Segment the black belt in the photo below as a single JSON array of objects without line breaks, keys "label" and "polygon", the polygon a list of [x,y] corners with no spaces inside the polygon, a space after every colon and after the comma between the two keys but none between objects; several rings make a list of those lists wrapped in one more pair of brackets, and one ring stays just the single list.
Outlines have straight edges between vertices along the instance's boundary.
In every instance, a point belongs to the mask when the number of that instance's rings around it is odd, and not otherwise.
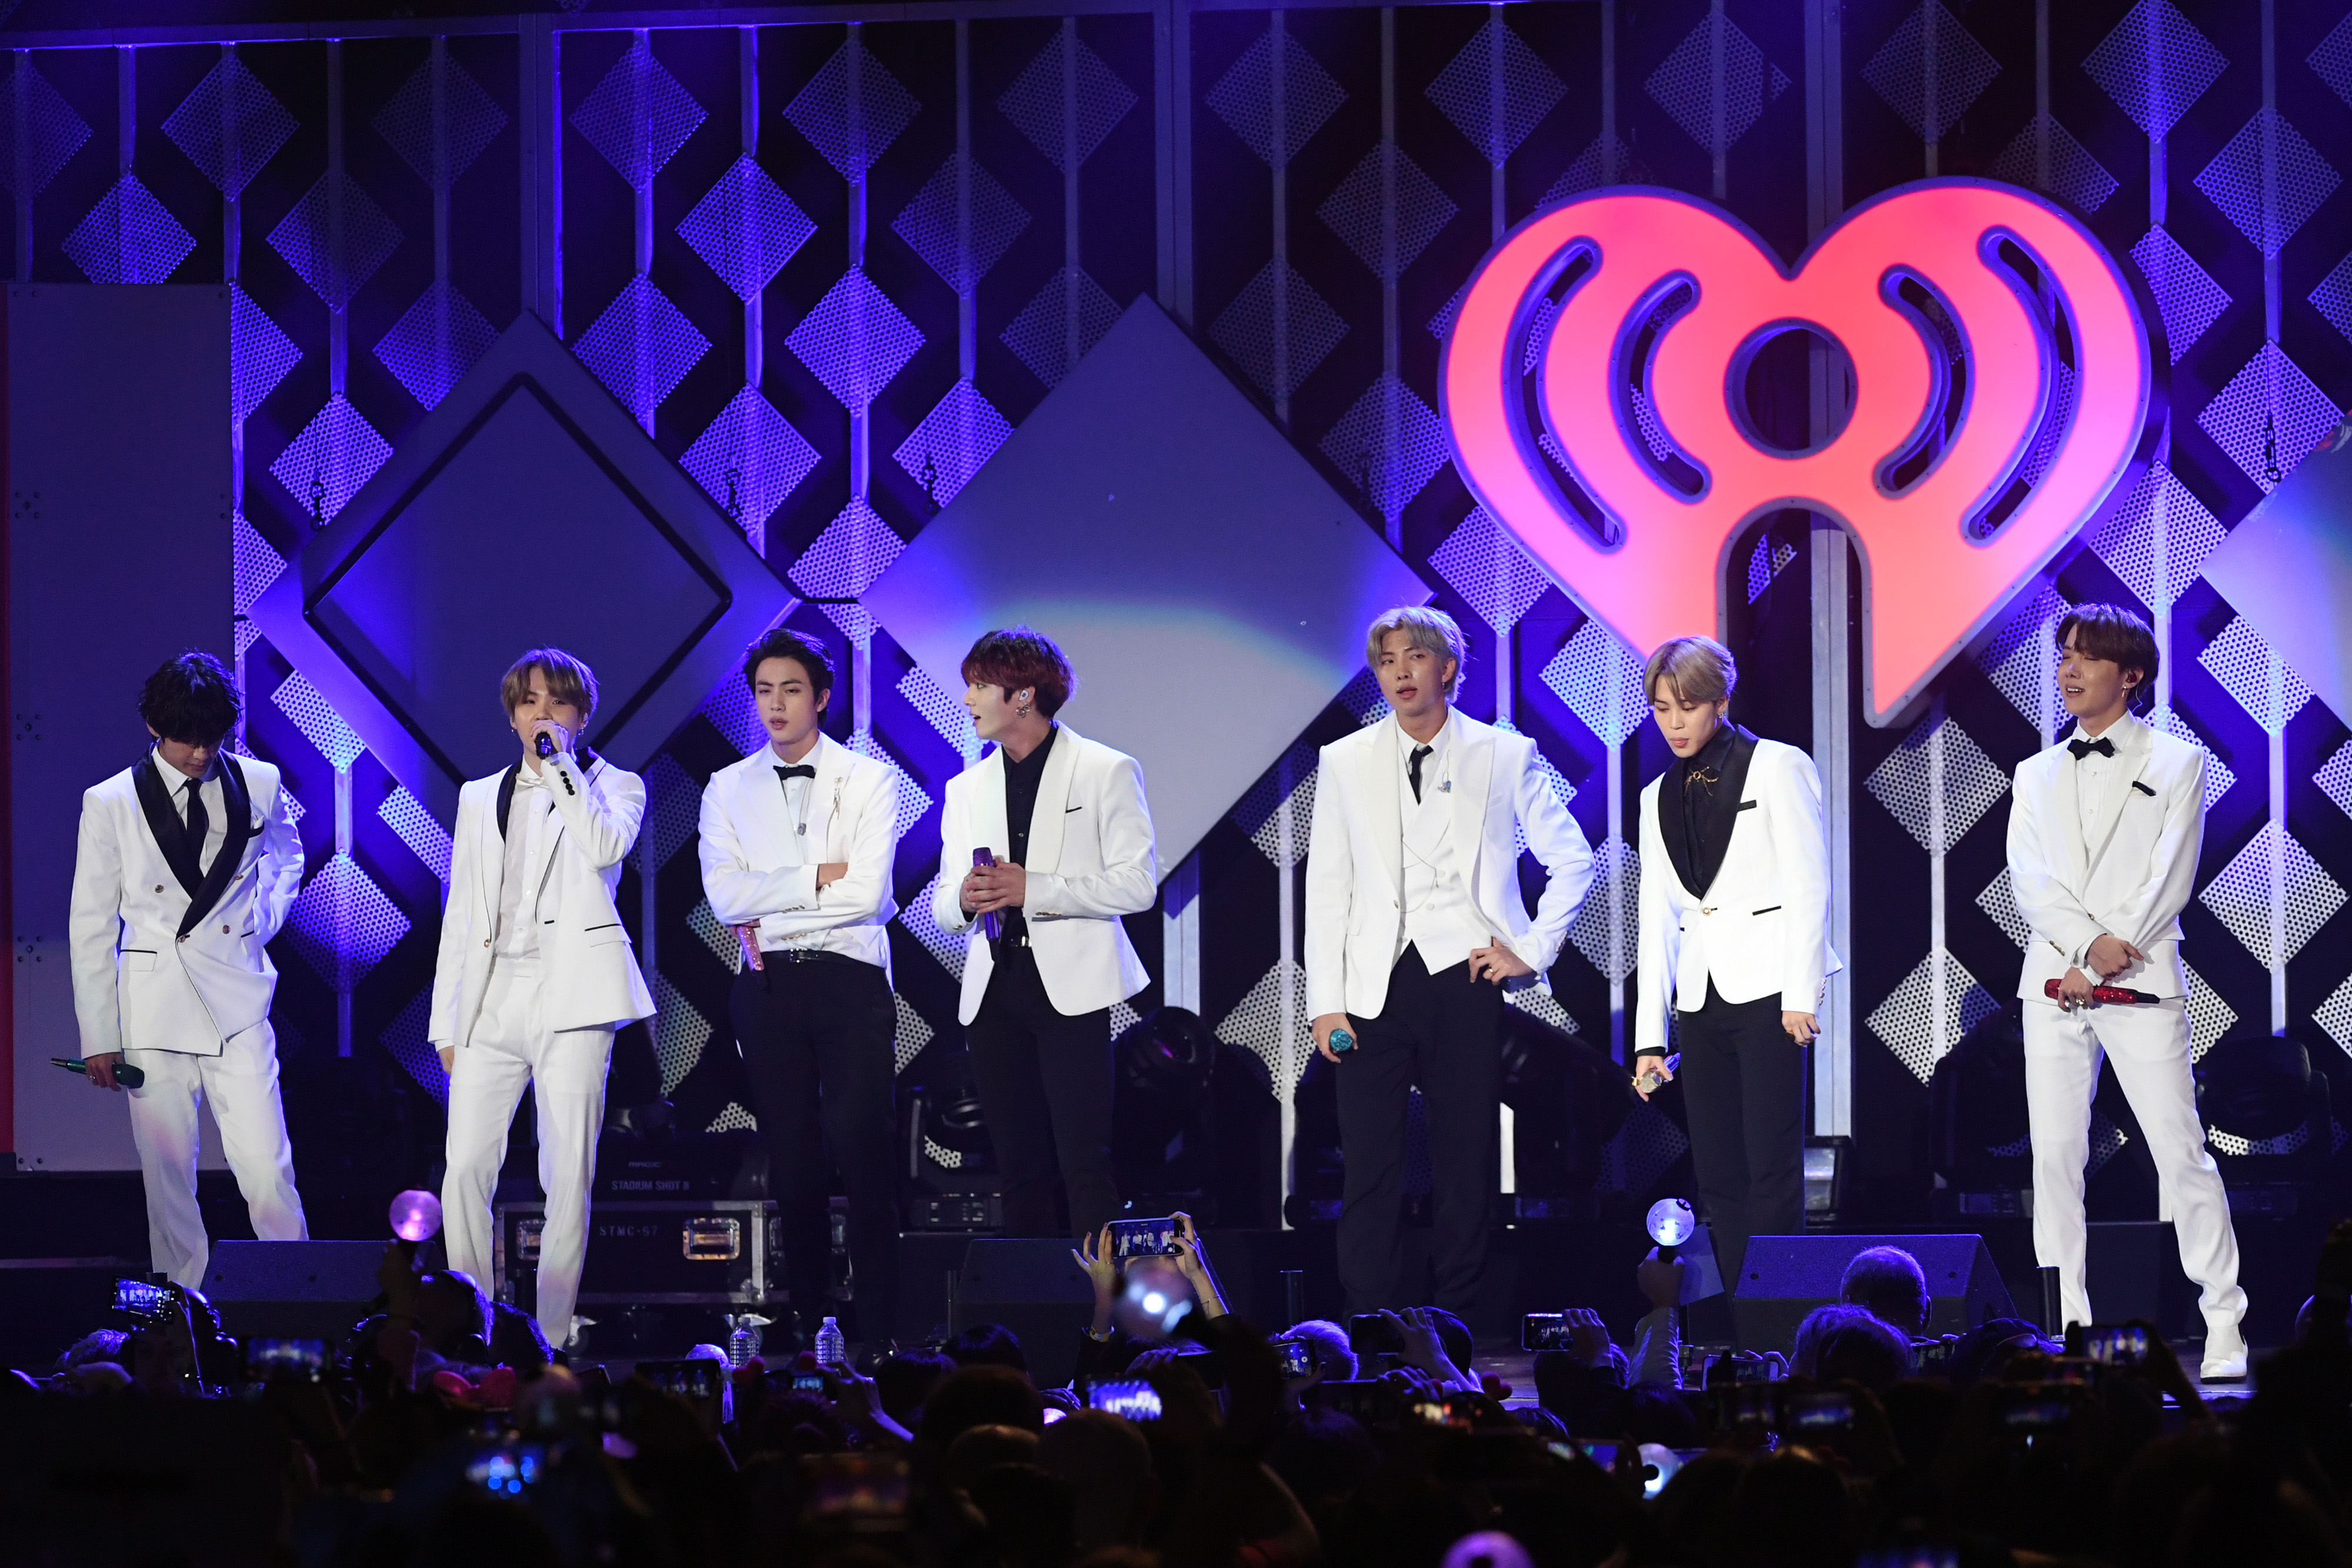
[{"label": "black belt", "polygon": [[877,967],[845,954],[822,949],[793,948],[762,949],[761,956],[762,964],[780,962],[789,964],[806,964],[816,963],[856,966],[872,968]]}]

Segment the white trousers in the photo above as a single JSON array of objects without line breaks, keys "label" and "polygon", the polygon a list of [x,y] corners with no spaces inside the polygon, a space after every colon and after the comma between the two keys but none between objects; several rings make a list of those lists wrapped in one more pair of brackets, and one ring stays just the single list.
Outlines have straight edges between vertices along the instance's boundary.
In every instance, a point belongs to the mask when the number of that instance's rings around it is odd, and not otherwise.
[{"label": "white trousers", "polygon": [[209,1103],[225,1155],[245,1198],[256,1237],[265,1240],[307,1240],[307,1222],[295,1183],[289,1140],[282,1111],[274,1032],[268,1019],[229,1039],[217,1058],[137,1048],[126,1051],[123,1061],[146,1074],[142,1088],[128,1090],[133,1138],[141,1158],[149,1219],[152,1267],[183,1286],[200,1287],[209,1261],[209,1241],[196,1199],[200,1107]]},{"label": "white trousers", "polygon": [[2245,1311],[2245,1295],[2238,1284],[2239,1257],[2223,1183],[2209,1151],[2195,1103],[2189,1019],[2179,998],[2156,1005],[2104,1005],[2069,1011],[2052,1002],[2027,998],[2021,1006],[2034,1179],[2033,1234],[2038,1262],[2060,1270],[2063,1318],[2067,1322],[2095,1323],[2086,1287],[2084,1197],[2092,1107],[2103,1056],[2113,1059],[2119,1084],[2149,1145],[2158,1179],[2161,1210],[2174,1222],[2184,1272],[2199,1286],[2209,1333],[2234,1332]]},{"label": "white trousers", "polygon": [[445,1238],[451,1267],[469,1274],[485,1291],[495,1294],[493,1196],[506,1153],[510,1123],[526,1084],[534,1092],[540,1181],[546,1204],[537,1276],[536,1317],[550,1343],[560,1349],[569,1341],[586,1244],[589,1202],[614,1030],[610,1026],[551,1032],[542,1026],[541,974],[536,959],[495,959],[469,1043],[457,1051],[449,1086],[446,1175],[443,1191]]}]

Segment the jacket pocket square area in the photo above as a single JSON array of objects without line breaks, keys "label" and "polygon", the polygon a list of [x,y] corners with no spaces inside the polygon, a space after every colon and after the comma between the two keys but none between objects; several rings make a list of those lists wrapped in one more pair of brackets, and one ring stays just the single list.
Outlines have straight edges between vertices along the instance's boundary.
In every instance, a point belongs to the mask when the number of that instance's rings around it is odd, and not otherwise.
[{"label": "jacket pocket square area", "polygon": [[1084,810],[1083,806],[1071,806],[1066,808],[1066,814],[1071,814]]},{"label": "jacket pocket square area", "polygon": [[2152,799],[2156,797],[2158,791],[2142,780],[2134,779],[2131,787]]},{"label": "jacket pocket square area", "polygon": [[1736,809],[1738,811],[1745,811],[1756,808],[1759,802],[1754,800],[1742,800]]}]

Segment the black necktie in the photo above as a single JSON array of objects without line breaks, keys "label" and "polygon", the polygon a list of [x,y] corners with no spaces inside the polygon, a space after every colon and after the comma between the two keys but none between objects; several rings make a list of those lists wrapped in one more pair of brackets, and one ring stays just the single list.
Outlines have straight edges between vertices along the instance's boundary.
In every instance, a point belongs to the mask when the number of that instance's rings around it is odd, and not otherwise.
[{"label": "black necktie", "polygon": [[185,816],[191,862],[202,874],[205,841],[208,830],[208,817],[200,796],[201,779],[191,779],[185,787],[187,800]]},{"label": "black necktie", "polygon": [[2091,754],[2095,753],[2111,758],[2115,757],[2115,748],[2111,738],[2104,737],[2094,740],[2075,739],[2068,741],[2068,748],[2074,759],[2079,760]]},{"label": "black necktie", "polygon": [[1409,782],[1417,803],[1422,800],[1422,761],[1430,755],[1433,748],[1425,745],[1414,747],[1410,754],[1408,770]]},{"label": "black necktie", "polygon": [[814,765],[777,766],[774,769],[782,785],[795,778],[806,779],[813,781],[817,771]]}]

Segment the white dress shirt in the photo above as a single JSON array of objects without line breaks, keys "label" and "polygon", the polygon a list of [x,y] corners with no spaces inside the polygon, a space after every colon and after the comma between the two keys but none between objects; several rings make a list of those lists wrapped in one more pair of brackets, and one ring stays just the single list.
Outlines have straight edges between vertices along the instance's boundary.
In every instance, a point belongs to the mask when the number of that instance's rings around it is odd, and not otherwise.
[{"label": "white dress shirt", "polygon": [[1425,968],[1433,974],[1466,961],[1471,951],[1491,940],[1459,873],[1460,860],[1453,835],[1453,766],[1455,722],[1450,711],[1444,724],[1428,744],[1432,751],[1422,759],[1420,798],[1416,801],[1410,781],[1411,753],[1420,746],[1391,718],[1397,742],[1398,793],[1403,893],[1398,956],[1408,945],[1417,948]]},{"label": "white dress shirt", "polygon": [[[2103,810],[2119,768],[2119,758],[2093,751],[2071,761],[2075,772],[2078,814],[2084,842],[2089,843],[2104,821]],[[2087,740],[2108,739],[2119,755],[2127,751],[2136,737],[2129,730],[2140,722],[2126,713],[2097,737],[2077,726],[2076,738]]]},{"label": "white dress shirt", "polygon": [[[541,862],[538,852],[555,802],[542,774],[536,773],[526,764],[517,774],[505,834],[495,956],[509,959],[536,958],[539,955],[535,894],[527,886],[530,867]],[[527,894],[531,894],[529,907],[524,906]]]},{"label": "white dress shirt", "polygon": [[[225,841],[227,813],[221,775],[222,764],[215,758],[198,786],[197,794],[207,818],[206,831],[198,854],[198,874],[207,873]],[[171,800],[173,808],[184,826],[187,815],[188,787],[192,781],[184,772],[163,761],[159,747],[150,751],[150,758]]]}]

